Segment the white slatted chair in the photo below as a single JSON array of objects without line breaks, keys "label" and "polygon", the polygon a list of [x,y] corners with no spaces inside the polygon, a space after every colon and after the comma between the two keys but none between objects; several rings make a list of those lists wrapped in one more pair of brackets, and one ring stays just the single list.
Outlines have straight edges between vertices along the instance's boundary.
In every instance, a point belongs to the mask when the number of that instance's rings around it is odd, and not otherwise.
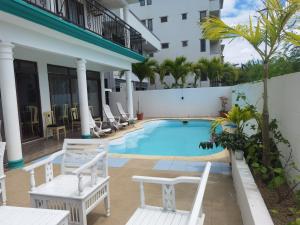
[{"label": "white slatted chair", "polygon": [[127,122],[121,122],[121,118],[119,117],[114,117],[110,109],[109,105],[104,105],[103,108],[105,115],[111,125],[118,130],[119,129],[125,127],[130,123]]},{"label": "white slatted chair", "polygon": [[0,142],[0,193],[3,205],[6,205],[7,197],[6,198],[6,193],[5,176],[6,178],[4,171],[4,156],[6,143],[4,142]]},{"label": "white slatted chair", "polygon": [[129,114],[124,111],[123,107],[120,102],[118,102],[116,103],[117,107],[117,108],[123,120],[129,122],[130,124],[131,120],[133,122],[137,120],[137,118],[130,119],[129,116]]},{"label": "white slatted chair", "polygon": [[[211,165],[212,163],[208,162],[201,178],[197,177],[187,177],[165,178],[134,176],[133,180],[140,183],[140,190],[141,206],[137,209],[133,215],[125,225],[140,225],[144,224],[159,225],[203,225],[204,221],[205,215],[202,211],[202,206],[205,189],[207,182]],[[181,183],[199,183],[197,193],[193,205],[192,210],[190,211],[176,210],[175,194],[175,185]],[[162,184],[162,189],[163,207],[150,206],[145,204],[144,187],[143,183]]]},{"label": "white slatted chair", "polygon": [[107,128],[103,129],[102,127],[102,123],[101,121],[97,121],[97,123],[101,123],[100,124],[98,127],[97,125],[95,120],[94,120],[90,111],[89,112],[89,126],[91,131],[91,135],[101,138],[99,137],[101,136],[112,132],[111,128]]},{"label": "white slatted chair", "polygon": [[[109,183],[109,179],[107,165],[107,143],[103,143],[103,141],[98,139],[65,139],[62,150],[53,154],[46,159],[37,162],[23,169],[30,173],[30,178],[31,190],[29,191],[32,207],[40,208],[66,210],[70,211],[69,222],[70,225],[87,225],[86,215],[92,211],[103,199],[106,209],[106,215],[110,216]],[[45,183],[36,188],[35,182],[34,169],[41,166],[45,166]],[[61,174],[55,177],[53,175],[53,161],[60,156],[62,157],[61,170]]]}]

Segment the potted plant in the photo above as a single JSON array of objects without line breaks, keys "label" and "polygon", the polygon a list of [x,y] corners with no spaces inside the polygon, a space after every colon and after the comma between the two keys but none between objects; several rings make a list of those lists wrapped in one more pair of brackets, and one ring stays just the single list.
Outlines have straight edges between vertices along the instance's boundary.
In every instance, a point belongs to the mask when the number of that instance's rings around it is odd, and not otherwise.
[{"label": "potted plant", "polygon": [[143,112],[140,112],[140,105],[139,100],[138,98],[138,103],[137,116],[138,121],[139,120],[143,120],[144,114]]},{"label": "potted plant", "polygon": [[228,103],[228,98],[224,96],[223,96],[219,97],[219,98],[221,102],[221,110],[219,112],[220,117],[226,117],[226,114],[229,112],[226,110],[226,106]]}]

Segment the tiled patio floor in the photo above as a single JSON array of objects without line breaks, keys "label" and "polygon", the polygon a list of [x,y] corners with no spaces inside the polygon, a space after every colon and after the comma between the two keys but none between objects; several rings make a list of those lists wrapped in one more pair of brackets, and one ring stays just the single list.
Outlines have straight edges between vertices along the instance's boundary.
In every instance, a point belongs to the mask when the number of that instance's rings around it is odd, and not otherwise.
[{"label": "tiled patio floor", "polygon": [[[153,169],[160,162],[156,160],[149,160],[131,159],[123,162],[110,161],[118,167],[113,166],[109,168],[109,173],[111,177],[110,183],[111,201],[111,217],[104,217],[104,209],[103,204],[100,205],[88,215],[88,225],[124,225],[134,211],[139,205],[139,192],[138,185],[131,180],[132,175],[144,175],[153,176],[174,177],[182,175],[188,176],[192,175],[196,176],[200,173],[184,171],[167,171]],[[227,175],[217,174],[212,173],[209,178],[204,201],[204,211],[206,214],[205,225],[241,225],[242,223],[239,209],[237,205],[231,176]],[[11,205],[29,207],[29,197],[28,193],[29,187],[29,175],[20,170],[7,171],[8,204]],[[186,184],[176,186],[176,198],[177,208],[184,209],[190,209],[196,189],[196,185]],[[145,191],[146,193],[146,202],[154,204],[161,204],[161,187],[154,185],[146,185]],[[43,169],[36,170],[37,182],[39,185],[43,180]],[[59,166],[55,164],[55,171],[58,172]]]}]

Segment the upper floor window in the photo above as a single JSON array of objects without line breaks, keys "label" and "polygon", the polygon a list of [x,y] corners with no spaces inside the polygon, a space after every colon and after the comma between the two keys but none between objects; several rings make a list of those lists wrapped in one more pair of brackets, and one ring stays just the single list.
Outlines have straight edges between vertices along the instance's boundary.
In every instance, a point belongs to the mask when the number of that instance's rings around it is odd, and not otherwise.
[{"label": "upper floor window", "polygon": [[141,20],[141,22],[145,27],[146,25],[146,20],[144,19],[145,20]]},{"label": "upper floor window", "polygon": [[187,18],[187,13],[180,14],[182,15],[182,20],[186,20]]},{"label": "upper floor window", "polygon": [[162,43],[161,45],[162,49],[166,49],[169,48],[169,43]]},{"label": "upper floor window", "polygon": [[162,17],[160,17],[161,21],[161,23],[168,22],[168,17],[166,16]]},{"label": "upper floor window", "polygon": [[205,11],[200,11],[200,22],[203,22],[204,20],[207,16],[207,12]]},{"label": "upper floor window", "polygon": [[200,51],[202,52],[206,52],[206,40],[205,39],[201,39],[200,42]]},{"label": "upper floor window", "polygon": [[140,6],[145,6],[145,0],[140,0]]},{"label": "upper floor window", "polygon": [[149,57],[154,57],[154,53],[149,53]]},{"label": "upper floor window", "polygon": [[183,41],[182,42],[182,47],[187,47],[188,46],[188,42],[189,41],[185,40]]},{"label": "upper floor window", "polygon": [[150,31],[153,31],[153,19],[148,19],[147,21],[148,25],[147,26]]},{"label": "upper floor window", "polygon": [[152,0],[147,0],[147,5],[152,5]]}]

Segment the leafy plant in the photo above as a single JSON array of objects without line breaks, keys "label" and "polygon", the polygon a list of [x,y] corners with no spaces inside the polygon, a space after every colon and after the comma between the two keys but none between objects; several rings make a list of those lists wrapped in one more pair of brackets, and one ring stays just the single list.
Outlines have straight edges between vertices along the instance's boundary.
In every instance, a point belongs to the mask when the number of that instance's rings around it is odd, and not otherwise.
[{"label": "leafy plant", "polygon": [[132,71],[139,79],[140,83],[142,83],[144,79],[149,79],[151,83],[154,83],[155,81],[155,70],[157,66],[157,62],[153,59],[148,58],[144,61],[145,62],[132,64]]},{"label": "leafy plant", "polygon": [[215,17],[211,17],[201,24],[204,36],[204,38],[212,40],[229,39],[240,37],[246,40],[256,51],[259,55],[264,65],[263,68],[263,77],[264,87],[263,96],[264,100],[262,118],[262,125],[263,152],[262,156],[264,162],[268,167],[271,163],[271,153],[269,131],[269,121],[268,98],[268,91],[269,65],[270,61],[281,48],[284,43],[290,43],[297,46],[300,46],[300,35],[290,32],[294,28],[288,24],[290,20],[300,9],[299,0],[288,0],[285,2],[278,0],[267,0],[263,1],[263,10],[259,10],[257,18],[256,25],[254,25],[250,16],[249,25],[238,25],[230,26],[225,23],[219,18]]}]

